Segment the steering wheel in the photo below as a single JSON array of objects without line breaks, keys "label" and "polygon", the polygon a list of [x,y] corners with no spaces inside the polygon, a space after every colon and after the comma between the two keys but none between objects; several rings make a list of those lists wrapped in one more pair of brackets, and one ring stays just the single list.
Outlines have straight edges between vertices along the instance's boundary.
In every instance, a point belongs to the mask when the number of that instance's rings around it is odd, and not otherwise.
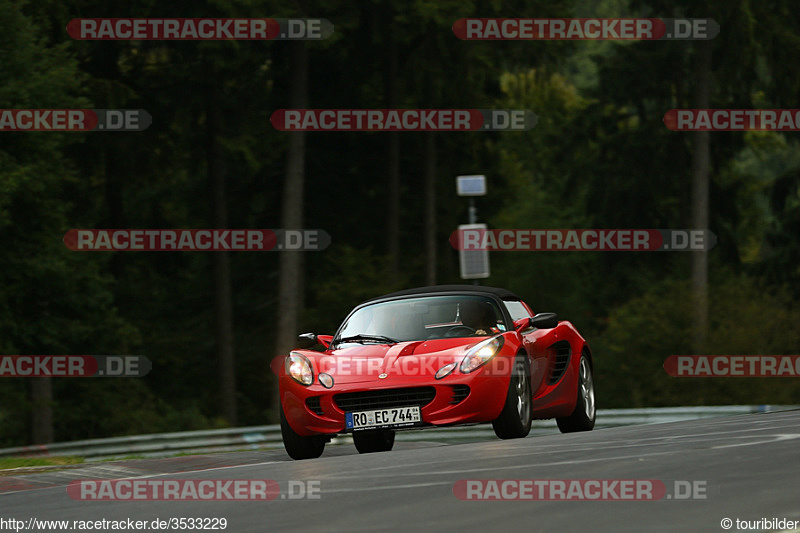
[{"label": "steering wheel", "polygon": [[464,331],[466,331],[467,335],[473,335],[476,330],[468,326],[463,325],[459,325],[453,327],[446,332],[445,337],[455,337],[462,336]]}]

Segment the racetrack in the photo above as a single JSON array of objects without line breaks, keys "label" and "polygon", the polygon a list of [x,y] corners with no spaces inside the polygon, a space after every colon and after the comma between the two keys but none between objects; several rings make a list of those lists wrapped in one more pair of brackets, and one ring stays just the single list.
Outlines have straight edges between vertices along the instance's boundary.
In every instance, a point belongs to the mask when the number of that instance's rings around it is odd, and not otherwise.
[{"label": "racetrack", "polygon": [[[320,460],[290,461],[283,451],[234,453],[200,457],[106,463],[52,473],[0,478],[1,517],[71,520],[146,520],[180,517],[227,517],[227,531],[362,531],[385,530],[422,531],[498,531],[553,532],[568,531],[637,532],[660,531],[723,531],[719,522],[724,518],[748,520],[779,518],[800,520],[800,410],[608,429],[578,434],[538,436],[517,440],[445,445],[429,442],[398,442],[393,452],[358,456],[352,446],[329,446]],[[141,476],[180,479],[268,479],[277,480],[285,497],[289,480],[319,481],[320,499],[241,502],[108,501],[104,502],[75,501],[68,496],[64,487],[70,480]],[[671,494],[674,480],[706,483],[706,499],[640,501],[461,501],[454,496],[453,484],[463,479],[629,479],[663,481]],[[201,470],[175,472],[206,466]]]}]

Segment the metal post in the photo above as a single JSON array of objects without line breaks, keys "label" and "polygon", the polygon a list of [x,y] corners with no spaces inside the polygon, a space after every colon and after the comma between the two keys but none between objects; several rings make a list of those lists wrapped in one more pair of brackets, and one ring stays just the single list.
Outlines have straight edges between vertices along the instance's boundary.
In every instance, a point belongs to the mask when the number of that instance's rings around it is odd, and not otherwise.
[{"label": "metal post", "polygon": [[[470,203],[468,213],[469,224],[473,224],[477,223],[477,209],[475,205],[474,197],[469,197]],[[473,285],[478,286],[480,281],[477,279],[473,279],[472,282]]]}]

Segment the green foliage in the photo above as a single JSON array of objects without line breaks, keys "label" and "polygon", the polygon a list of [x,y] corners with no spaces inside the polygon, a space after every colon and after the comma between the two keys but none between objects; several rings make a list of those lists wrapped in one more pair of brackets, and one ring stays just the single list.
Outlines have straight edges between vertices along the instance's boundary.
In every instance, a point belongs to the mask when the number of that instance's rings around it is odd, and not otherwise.
[{"label": "green foliage", "polygon": [[309,331],[313,331],[319,334],[333,334],[351,309],[356,305],[368,299],[407,287],[403,278],[393,278],[390,273],[388,258],[377,254],[368,249],[359,249],[346,245],[340,245],[332,248],[335,253],[329,255],[325,268],[316,274],[310,284],[310,289],[317,297],[310,301],[302,322],[307,325]]},{"label": "green foliage", "polygon": [[[287,136],[269,125],[271,111],[288,105],[291,70],[286,42],[73,41],[64,34],[65,19],[80,16],[121,16],[113,4],[97,0],[0,2],[0,100],[5,108],[144,107],[155,119],[148,131],[128,134],[2,133],[0,167],[0,353],[142,353],[154,363],[152,374],[137,380],[53,380],[57,440],[220,426],[211,255],[198,253],[75,253],[60,241],[67,229],[84,227],[199,228],[213,224],[212,197],[206,172],[208,110],[216,107],[223,117],[217,135],[227,178],[229,227],[279,228]],[[515,108],[536,111],[540,123],[530,132],[437,133],[438,281],[459,282],[457,256],[446,239],[466,217],[466,202],[453,194],[454,175],[481,172],[489,177],[489,195],[477,200],[480,220],[496,228],[688,228],[692,136],[667,130],[661,121],[666,109],[693,106],[695,45],[691,42],[460,41],[451,28],[458,17],[714,16],[724,29],[713,42],[712,107],[792,107],[800,86],[796,67],[798,11],[792,2],[653,0],[493,0],[489,2],[372,0],[368,2],[213,0],[183,4],[180,16],[259,17],[323,16],[334,23],[333,38],[310,44],[310,108],[385,108],[390,50],[397,48],[399,106],[407,108]],[[715,403],[798,403],[784,380],[683,380],[666,376],[661,366],[666,355],[689,352],[688,254],[505,252],[492,254],[492,285],[506,286],[525,296],[538,311],[555,311],[578,326],[595,348],[600,403],[603,407]],[[711,228],[721,240],[711,254],[711,353],[794,353],[800,280],[800,160],[791,134],[733,133],[712,136]],[[302,330],[330,334],[353,305],[384,292],[425,283],[422,135],[400,134],[400,276],[393,276],[386,255],[386,136],[378,133],[307,134],[305,226],[326,230],[334,241],[327,251],[306,254]],[[269,420],[274,379],[268,368],[277,332],[277,253],[230,254],[240,423],[259,424]],[[25,380],[0,381],[0,446],[26,443],[30,408]],[[156,1],[139,2],[137,16],[176,16]]]},{"label": "green foliage", "polygon": [[221,422],[203,414],[197,402],[172,403],[156,396],[148,385],[148,377],[137,379],[116,378],[84,380],[61,380],[54,389],[54,395],[58,398],[72,398],[69,404],[60,406],[56,427],[60,440],[75,440],[113,435],[127,435],[194,430],[225,426]]},{"label": "green foliage", "polygon": [[629,407],[691,405],[757,404],[794,404],[800,401],[800,391],[794,384],[794,378],[681,378],[668,376],[663,367],[666,358],[671,355],[795,355],[800,336],[796,326],[800,320],[800,309],[786,290],[770,292],[750,277],[728,273],[717,275],[710,289],[710,326],[707,350],[702,354],[695,354],[691,347],[691,319],[692,299],[688,283],[682,280],[665,280],[611,312],[607,329],[593,344],[599,397],[603,399],[603,407]]},{"label": "green foliage", "polygon": [[83,463],[84,459],[80,457],[65,456],[63,457],[18,457],[0,458],[0,470],[14,469],[18,468],[50,466],[58,467],[56,466],[79,464]]}]

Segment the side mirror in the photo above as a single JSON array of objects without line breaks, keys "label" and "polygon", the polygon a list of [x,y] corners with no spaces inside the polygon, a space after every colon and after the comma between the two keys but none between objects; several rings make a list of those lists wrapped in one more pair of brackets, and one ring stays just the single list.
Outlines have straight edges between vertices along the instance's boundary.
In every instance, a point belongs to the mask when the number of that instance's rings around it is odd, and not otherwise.
[{"label": "side mirror", "polygon": [[317,338],[317,342],[318,342],[323,345],[323,347],[327,349],[330,345],[333,339],[333,335],[318,335]]},{"label": "side mirror", "polygon": [[316,334],[312,333],[303,333],[298,336],[298,348],[305,349],[309,349],[315,346],[318,342],[318,338]]},{"label": "side mirror", "polygon": [[520,318],[522,319],[515,320],[513,324],[516,331],[520,331],[528,328],[530,325],[531,318],[529,317],[525,317],[527,318]]},{"label": "side mirror", "polygon": [[552,329],[558,326],[558,319],[556,313],[538,313],[530,319],[530,326],[540,329]]}]

